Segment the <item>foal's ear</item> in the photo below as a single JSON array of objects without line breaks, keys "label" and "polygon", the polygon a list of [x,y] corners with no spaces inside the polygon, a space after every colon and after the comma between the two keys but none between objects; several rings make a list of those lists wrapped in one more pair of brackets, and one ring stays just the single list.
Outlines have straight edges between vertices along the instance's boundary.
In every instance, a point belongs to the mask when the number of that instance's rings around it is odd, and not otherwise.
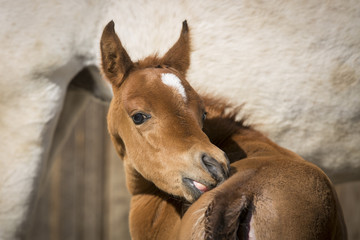
[{"label": "foal's ear", "polygon": [[190,63],[190,38],[189,30],[186,19],[183,23],[181,33],[179,38],[175,44],[172,47],[164,56],[162,59],[162,63],[166,65],[170,66],[174,68],[184,75],[185,75],[189,67]]},{"label": "foal's ear", "polygon": [[114,29],[114,22],[110,21],[106,26],[103,31],[100,44],[102,62],[102,66],[103,72],[108,79],[113,85],[118,86],[121,82],[125,73],[133,67],[133,63],[130,58],[126,51],[122,45]]}]

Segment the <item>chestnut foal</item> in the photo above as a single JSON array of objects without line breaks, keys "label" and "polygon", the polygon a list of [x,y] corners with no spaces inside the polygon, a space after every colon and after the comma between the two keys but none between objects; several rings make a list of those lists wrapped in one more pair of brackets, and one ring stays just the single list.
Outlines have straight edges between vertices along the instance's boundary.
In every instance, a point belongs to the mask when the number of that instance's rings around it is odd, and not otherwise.
[{"label": "chestnut foal", "polygon": [[[105,28],[101,40],[101,49],[103,73],[112,84],[114,97],[110,105],[108,116],[108,129],[118,154],[124,159],[128,189],[132,195],[130,215],[130,231],[133,239],[247,239],[251,238],[264,239],[337,239],[346,238],[341,210],[337,202],[336,195],[328,178],[319,168],[305,161],[295,154],[278,146],[251,128],[245,128],[232,117],[223,114],[224,105],[205,104],[185,79],[190,60],[190,39],[188,26],[185,20],[179,40],[162,58],[152,56],[135,63],[131,60],[114,31],[114,23],[110,22]],[[229,175],[229,161],[223,151],[229,155],[232,162],[230,179],[226,180]],[[206,120],[206,111],[209,111],[210,118]],[[187,211],[186,208],[189,203],[193,203]],[[205,124],[206,136],[202,130]]]}]

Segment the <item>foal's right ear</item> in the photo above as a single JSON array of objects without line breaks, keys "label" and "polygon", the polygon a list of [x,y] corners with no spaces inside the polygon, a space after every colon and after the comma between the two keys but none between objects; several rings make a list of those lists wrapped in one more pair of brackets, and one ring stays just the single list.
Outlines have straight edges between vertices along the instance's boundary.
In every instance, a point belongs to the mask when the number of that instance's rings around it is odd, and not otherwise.
[{"label": "foal's right ear", "polygon": [[102,64],[102,68],[103,72],[110,82],[115,86],[119,86],[121,83],[124,75],[128,71],[133,67],[133,63],[130,58],[126,51],[123,47],[114,29],[114,22],[110,21],[106,26],[103,31],[100,44]]},{"label": "foal's right ear", "polygon": [[162,59],[162,63],[166,65],[170,66],[176,69],[185,76],[190,64],[190,38],[189,29],[186,19],[183,23],[181,33],[179,38],[175,44],[168,51],[164,56]]}]

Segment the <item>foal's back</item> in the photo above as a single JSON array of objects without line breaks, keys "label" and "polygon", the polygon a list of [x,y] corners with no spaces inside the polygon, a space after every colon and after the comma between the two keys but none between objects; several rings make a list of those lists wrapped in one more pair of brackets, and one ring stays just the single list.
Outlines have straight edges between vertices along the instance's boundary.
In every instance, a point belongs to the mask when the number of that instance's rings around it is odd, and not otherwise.
[{"label": "foal's back", "polygon": [[[276,159],[269,157],[249,159],[237,162],[232,165],[238,172],[217,191],[209,206],[214,208],[207,210],[207,235],[218,239],[231,233],[242,239],[247,239],[247,236],[259,239],[344,239],[346,233],[343,228],[343,220],[338,202],[334,191],[328,179],[319,169],[306,163],[285,159],[280,157]],[[238,226],[228,224],[238,221]],[[224,214],[230,218],[223,218]]]}]

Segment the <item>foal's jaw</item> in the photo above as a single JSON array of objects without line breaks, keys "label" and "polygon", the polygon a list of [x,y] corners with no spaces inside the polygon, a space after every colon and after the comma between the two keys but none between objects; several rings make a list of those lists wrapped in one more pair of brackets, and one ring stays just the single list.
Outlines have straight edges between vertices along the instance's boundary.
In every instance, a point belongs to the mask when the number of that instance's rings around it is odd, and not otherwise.
[{"label": "foal's jaw", "polygon": [[[194,138],[192,143],[188,141],[190,145],[185,145],[186,151],[179,151],[177,141],[173,145],[159,144],[165,147],[151,147],[145,136],[149,134],[165,136],[160,130],[158,130],[155,125],[154,129],[146,130],[148,133],[144,134],[138,127],[137,132],[132,131],[131,135],[124,134],[130,138],[124,137],[125,145],[132,147],[127,147],[127,152],[125,162],[148,181],[154,183],[156,187],[167,193],[180,197],[185,198],[187,202],[192,202],[199,198],[203,193],[212,189],[220,184],[229,177],[229,162],[223,151],[212,145],[208,140],[199,138],[200,140]],[[152,139],[156,142],[161,142],[161,139]],[[151,119],[145,124],[151,124]]]}]

